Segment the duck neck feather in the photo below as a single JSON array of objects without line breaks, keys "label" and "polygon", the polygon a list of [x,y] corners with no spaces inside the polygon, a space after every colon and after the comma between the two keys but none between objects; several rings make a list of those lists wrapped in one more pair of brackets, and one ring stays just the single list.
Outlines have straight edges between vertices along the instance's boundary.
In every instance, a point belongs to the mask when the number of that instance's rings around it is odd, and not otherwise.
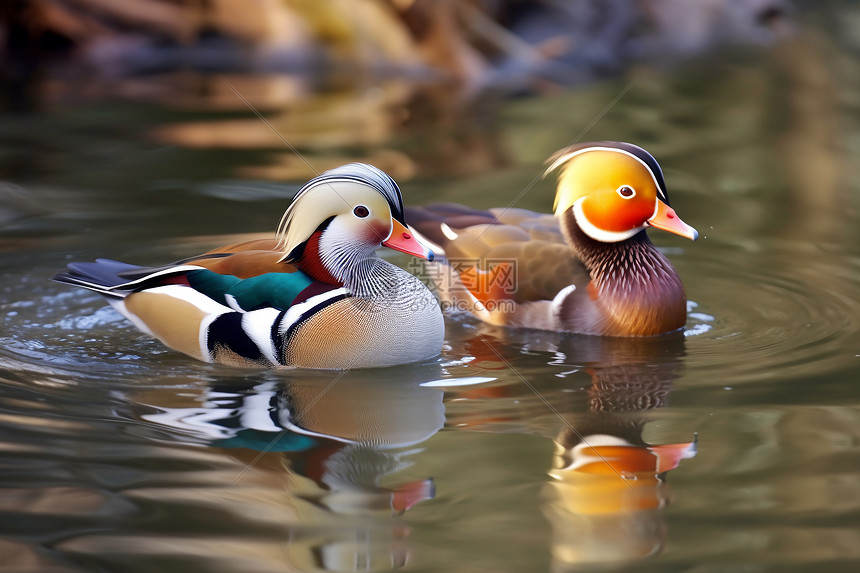
[{"label": "duck neck feather", "polygon": [[341,237],[335,233],[324,233],[321,240],[319,253],[321,263],[335,279],[354,295],[360,297],[371,298],[391,296],[399,281],[398,271],[403,272],[396,266],[380,258],[376,253],[377,245],[357,242],[350,238]]},{"label": "duck neck feather", "polygon": [[577,223],[570,208],[562,214],[562,229],[573,250],[588,271],[591,278],[591,288],[596,296],[597,303],[607,315],[612,325],[610,333],[621,335],[648,335],[671,331],[682,327],[686,320],[686,298],[680,278],[668,259],[653,246],[644,229],[628,239],[615,243],[604,243],[593,239],[584,233]]}]

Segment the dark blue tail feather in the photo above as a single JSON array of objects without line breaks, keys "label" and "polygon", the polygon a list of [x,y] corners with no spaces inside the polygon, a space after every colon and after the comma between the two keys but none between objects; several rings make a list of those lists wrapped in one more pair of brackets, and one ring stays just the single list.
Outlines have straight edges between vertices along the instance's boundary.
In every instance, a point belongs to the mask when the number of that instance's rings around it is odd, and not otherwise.
[{"label": "dark blue tail feather", "polygon": [[93,290],[107,296],[121,298],[134,290],[138,290],[143,285],[136,283],[133,288],[123,289],[118,287],[150,274],[158,269],[125,263],[108,259],[98,259],[94,262],[74,262],[67,265],[67,270],[59,273],[53,277],[54,281],[73,285]]}]

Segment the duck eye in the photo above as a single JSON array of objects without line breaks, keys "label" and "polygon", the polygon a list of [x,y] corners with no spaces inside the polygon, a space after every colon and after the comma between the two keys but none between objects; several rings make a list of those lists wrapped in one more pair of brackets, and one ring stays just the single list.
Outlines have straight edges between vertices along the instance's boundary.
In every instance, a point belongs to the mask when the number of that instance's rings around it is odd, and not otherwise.
[{"label": "duck eye", "polygon": [[623,198],[628,199],[634,197],[636,193],[632,187],[624,185],[617,189],[618,194]]},{"label": "duck eye", "polygon": [[360,218],[366,218],[370,214],[369,210],[366,206],[362,205],[357,205],[353,210],[354,215]]}]

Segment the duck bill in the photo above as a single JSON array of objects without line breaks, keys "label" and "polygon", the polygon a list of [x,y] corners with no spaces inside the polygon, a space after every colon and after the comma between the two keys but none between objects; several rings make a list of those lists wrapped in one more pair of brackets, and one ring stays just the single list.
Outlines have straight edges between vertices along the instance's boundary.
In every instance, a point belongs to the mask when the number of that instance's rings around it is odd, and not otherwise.
[{"label": "duck bill", "polygon": [[413,232],[409,228],[398,221],[392,218],[392,230],[388,238],[382,241],[382,245],[392,249],[406,253],[429,261],[433,261],[434,255],[432,251],[420,243],[415,237]]},{"label": "duck bill", "polygon": [[671,233],[685,237],[694,241],[698,238],[698,233],[696,229],[687,224],[679,218],[673,209],[663,202],[658,199],[657,204],[656,212],[646,223],[651,226]]},{"label": "duck bill", "polygon": [[658,459],[657,468],[657,473],[662,473],[673,469],[677,467],[682,459],[689,459],[695,457],[697,453],[697,435],[692,442],[684,443],[649,446],[649,450],[656,455]]}]

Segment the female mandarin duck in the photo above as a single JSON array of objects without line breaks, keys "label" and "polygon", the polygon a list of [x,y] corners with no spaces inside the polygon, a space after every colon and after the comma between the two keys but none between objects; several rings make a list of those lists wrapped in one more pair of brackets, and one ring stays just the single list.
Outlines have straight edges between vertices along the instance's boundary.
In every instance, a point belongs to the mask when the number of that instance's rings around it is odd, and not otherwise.
[{"label": "female mandarin duck", "polygon": [[396,183],[382,171],[366,164],[350,164],[327,172],[307,183],[297,194],[283,216],[276,237],[232,245],[162,268],[146,268],[104,259],[91,263],[74,263],[53,279],[97,291],[136,326],[170,347],[207,362],[254,366],[280,365],[338,369],[386,366],[423,360],[439,354],[445,329],[439,304],[425,285],[412,275],[377,256],[376,249],[382,245],[432,261],[433,254],[415,239],[405,222],[401,193]]},{"label": "female mandarin duck", "polygon": [[681,280],[667,258],[654,247],[644,230],[650,226],[696,240],[697,231],[682,221],[670,206],[662,172],[656,161],[646,150],[626,142],[583,143],[562,150],[552,157],[548,172],[559,171],[554,217],[520,209],[495,209],[481,211],[454,204],[442,204],[408,210],[415,228],[444,253],[448,268],[433,279],[443,298],[455,308],[468,310],[481,319],[492,324],[610,336],[649,336],[680,329],[686,322],[686,299]]}]

